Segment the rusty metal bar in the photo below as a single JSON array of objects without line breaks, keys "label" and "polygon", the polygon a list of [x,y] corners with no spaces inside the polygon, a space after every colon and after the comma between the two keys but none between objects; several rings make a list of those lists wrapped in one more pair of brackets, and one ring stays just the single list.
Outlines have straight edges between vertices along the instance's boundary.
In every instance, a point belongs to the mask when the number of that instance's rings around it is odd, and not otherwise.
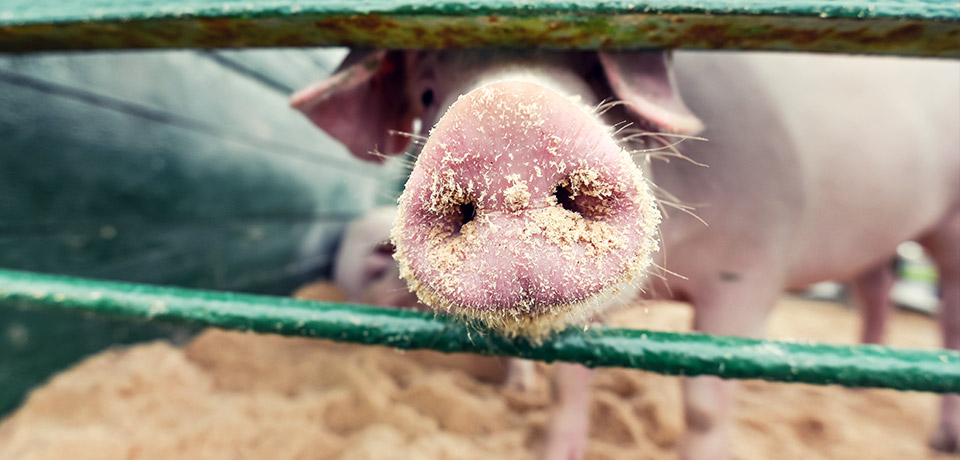
[{"label": "rusty metal bar", "polygon": [[574,0],[525,2],[505,0],[381,0],[357,2],[352,0],[214,0],[7,0],[0,4],[0,51],[74,50],[81,49],[257,47],[284,46],[363,46],[389,48],[454,48],[484,46],[539,47],[563,49],[601,49],[657,47],[703,49],[779,50],[960,57],[960,9],[954,1],[914,0],[858,0],[843,2],[827,0],[723,1],[671,0],[637,1]]}]

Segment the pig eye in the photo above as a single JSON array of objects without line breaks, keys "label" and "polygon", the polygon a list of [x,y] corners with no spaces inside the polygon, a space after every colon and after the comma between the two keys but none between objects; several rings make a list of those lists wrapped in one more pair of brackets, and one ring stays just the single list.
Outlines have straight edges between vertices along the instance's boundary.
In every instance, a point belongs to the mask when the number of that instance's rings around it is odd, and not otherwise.
[{"label": "pig eye", "polygon": [[424,108],[429,107],[433,103],[434,99],[434,92],[430,89],[426,89],[421,95],[421,102]]},{"label": "pig eye", "polygon": [[380,268],[368,274],[368,279],[371,280],[377,280],[381,279],[385,276],[387,272],[387,268]]},{"label": "pig eye", "polygon": [[374,251],[377,254],[391,256],[395,253],[396,249],[393,243],[389,240],[385,240],[380,242],[375,246]]}]

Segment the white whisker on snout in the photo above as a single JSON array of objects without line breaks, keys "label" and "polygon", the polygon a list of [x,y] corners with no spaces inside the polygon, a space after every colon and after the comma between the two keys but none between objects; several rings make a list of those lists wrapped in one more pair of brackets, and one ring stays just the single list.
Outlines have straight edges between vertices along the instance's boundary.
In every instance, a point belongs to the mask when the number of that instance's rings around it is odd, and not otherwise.
[{"label": "white whisker on snout", "polygon": [[378,148],[375,147],[375,148],[367,152],[365,152],[369,155],[385,160],[389,158],[389,156],[380,152]]},{"label": "white whisker on snout", "polygon": [[[626,121],[622,121],[612,126],[617,129],[612,133],[612,136],[616,137],[617,136],[622,132],[626,130],[632,126],[633,122]],[[618,128],[618,125],[622,125],[621,124],[623,125]]]},{"label": "white whisker on snout", "polygon": [[704,225],[709,227],[709,224],[693,212],[699,207],[707,206],[704,204],[693,205],[684,203],[676,196],[659,186],[651,182],[647,182],[654,190],[654,194],[658,207],[665,219],[670,217],[666,207],[676,209],[689,215]]},{"label": "white whisker on snout", "polygon": [[[709,167],[709,165],[698,162],[680,152],[677,148],[678,145],[687,140],[707,141],[706,138],[696,136],[664,133],[637,131],[629,134],[618,141],[624,144],[628,144],[639,139],[648,138],[660,144],[661,145],[655,147],[632,150],[628,152],[632,155],[641,155],[645,156],[647,160],[654,158],[659,159],[668,163],[670,158],[678,158],[686,161],[692,164],[703,167]],[[672,142],[669,142],[664,138],[671,138],[678,139]]]},{"label": "white whisker on snout", "polygon": [[652,159],[657,159],[665,162],[666,163],[670,163],[670,158],[678,158],[700,167],[709,167],[709,165],[695,161],[687,156],[672,148],[664,152],[662,147],[657,149],[645,149],[630,151],[627,152],[634,157],[639,156],[643,157],[644,160],[648,162]]},{"label": "white whisker on snout", "polygon": [[[411,171],[415,168],[416,164],[415,156],[411,155],[415,159],[411,160],[404,158],[398,158],[394,160],[400,163],[406,171]],[[409,155],[411,154],[406,154]]]},{"label": "white whisker on snout", "polygon": [[416,155],[407,152],[403,152],[404,156],[410,157],[412,159],[400,158],[395,158],[395,156],[385,154],[376,149],[366,152],[370,155],[378,158],[385,161],[387,160],[391,160],[399,162],[404,168],[406,170],[412,171],[415,167]]},{"label": "white whisker on snout", "polygon": [[608,112],[608,111],[617,106],[626,104],[626,102],[619,100],[614,100],[604,99],[593,109],[597,116],[602,116]]},{"label": "white whisker on snout", "polygon": [[[658,204],[676,209],[684,213],[689,215],[704,225],[709,227],[709,224],[695,213],[695,208],[690,206],[685,205],[681,203],[673,202],[665,200],[658,198],[657,201]],[[661,206],[661,211],[665,217],[669,218],[665,209]]]},{"label": "white whisker on snout", "polygon": [[628,136],[620,139],[621,142],[633,140],[633,139],[643,137],[666,138],[675,138],[683,140],[691,139],[692,140],[696,140],[707,141],[708,139],[703,137],[691,135],[679,134],[662,132],[646,131],[638,129],[627,131]]},{"label": "white whisker on snout", "polygon": [[[683,280],[688,280],[688,277],[669,270],[664,267],[659,265],[652,261],[652,266],[657,269],[662,271],[662,272],[679,278]],[[657,276],[665,280],[666,278],[665,276],[658,274],[653,276]]]},{"label": "white whisker on snout", "polygon": [[414,143],[418,145],[423,145],[427,141],[428,137],[415,133],[396,130],[388,130],[389,135],[397,135],[406,137],[411,138]]}]

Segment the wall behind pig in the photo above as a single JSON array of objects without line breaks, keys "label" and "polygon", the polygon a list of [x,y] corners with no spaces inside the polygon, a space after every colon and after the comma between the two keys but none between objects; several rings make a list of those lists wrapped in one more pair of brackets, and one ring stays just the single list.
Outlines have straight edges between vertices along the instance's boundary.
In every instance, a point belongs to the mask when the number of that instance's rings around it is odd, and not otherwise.
[{"label": "wall behind pig", "polygon": [[[329,75],[346,52],[338,49],[46,53],[0,56],[0,267],[109,279],[284,295],[303,282],[327,275],[343,224],[367,208],[392,201],[404,169],[395,163],[385,168],[359,161],[287,105],[289,93]],[[108,346],[162,337],[185,338],[194,332],[190,327],[125,322],[46,312],[0,308],[0,415],[14,408],[27,390],[78,359]]]}]

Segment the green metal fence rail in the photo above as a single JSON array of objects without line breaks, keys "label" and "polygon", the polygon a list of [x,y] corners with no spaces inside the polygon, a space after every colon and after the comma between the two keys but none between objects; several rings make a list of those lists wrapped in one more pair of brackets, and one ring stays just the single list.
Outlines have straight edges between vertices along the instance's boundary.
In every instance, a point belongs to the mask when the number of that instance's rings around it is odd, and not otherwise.
[{"label": "green metal fence rail", "polygon": [[117,316],[190,323],[230,329],[312,337],[408,349],[431,349],[443,352],[463,352],[520,357],[546,361],[571,361],[593,367],[614,366],[642,369],[670,375],[715,375],[727,378],[747,378],[778,381],[937,392],[960,392],[960,353],[946,350],[920,351],[864,345],[848,346],[766,341],[737,338],[596,327],[586,331],[568,330],[537,346],[522,339],[510,340],[423,312],[308,301],[285,298],[112,282],[0,269],[0,305],[55,309]]},{"label": "green metal fence rail", "polygon": [[357,45],[392,48],[450,48],[474,46],[508,46],[594,49],[656,47],[678,48],[796,50],[960,57],[960,9],[955,1],[915,0],[745,0],[741,1],[701,0],[543,0],[531,2],[504,0],[300,0],[6,0],[0,4],[0,51],[112,48],[152,48]]}]

